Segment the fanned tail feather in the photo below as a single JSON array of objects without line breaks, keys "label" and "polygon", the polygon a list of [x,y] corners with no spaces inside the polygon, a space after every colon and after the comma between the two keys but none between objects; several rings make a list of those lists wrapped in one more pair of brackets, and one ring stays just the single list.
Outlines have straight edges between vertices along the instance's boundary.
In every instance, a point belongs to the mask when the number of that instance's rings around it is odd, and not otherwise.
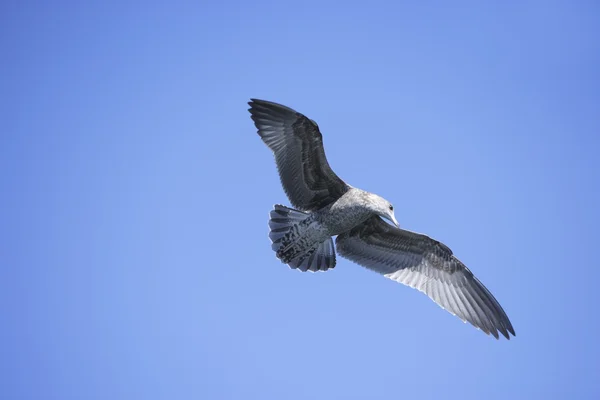
[{"label": "fanned tail feather", "polygon": [[276,253],[277,257],[283,262],[288,264],[293,269],[297,269],[303,271],[325,271],[336,266],[334,241],[330,238],[314,247],[307,249],[303,249],[297,246],[296,240],[301,236],[299,229],[299,224],[309,216],[309,214],[280,205],[275,205],[273,210],[270,213],[270,219],[269,224],[270,230],[269,237],[272,242],[272,248]]}]

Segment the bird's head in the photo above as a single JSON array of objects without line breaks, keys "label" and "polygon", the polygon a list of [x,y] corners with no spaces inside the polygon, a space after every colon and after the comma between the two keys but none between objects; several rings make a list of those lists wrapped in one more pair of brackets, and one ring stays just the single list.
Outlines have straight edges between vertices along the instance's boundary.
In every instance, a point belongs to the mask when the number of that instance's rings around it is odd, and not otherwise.
[{"label": "bird's head", "polygon": [[369,196],[369,200],[370,206],[376,215],[388,220],[393,223],[396,227],[400,227],[395,217],[394,212],[394,208],[392,204],[388,201],[381,197],[377,195],[370,193]]}]

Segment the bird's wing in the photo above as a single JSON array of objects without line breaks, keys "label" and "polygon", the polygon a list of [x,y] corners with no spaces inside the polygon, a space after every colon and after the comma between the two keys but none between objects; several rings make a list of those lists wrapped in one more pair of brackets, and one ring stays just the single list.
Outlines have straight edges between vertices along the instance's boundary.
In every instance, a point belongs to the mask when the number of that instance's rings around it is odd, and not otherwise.
[{"label": "bird's wing", "polygon": [[348,190],[349,186],[332,171],[326,159],[323,145],[322,136],[316,123],[302,114],[282,105],[262,100],[253,99],[249,103],[251,116],[257,128],[261,138],[274,153],[281,181],[285,191],[292,204],[299,209],[309,211],[321,208],[338,199]]},{"label": "bird's wing", "polygon": [[423,292],[443,308],[486,333],[498,338],[498,330],[509,340],[509,332],[514,336],[515,332],[506,314],[496,299],[462,262],[458,260],[447,246],[427,236],[393,227],[377,216],[371,218],[364,223],[337,237],[336,248],[340,255],[396,281]]}]

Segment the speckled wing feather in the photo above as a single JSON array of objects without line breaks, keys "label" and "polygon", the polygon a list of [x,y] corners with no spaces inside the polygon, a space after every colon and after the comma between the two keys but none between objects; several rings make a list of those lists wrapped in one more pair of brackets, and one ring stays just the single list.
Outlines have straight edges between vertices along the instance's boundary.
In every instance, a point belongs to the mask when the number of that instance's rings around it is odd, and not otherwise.
[{"label": "speckled wing feather", "polygon": [[427,236],[396,228],[388,224],[378,217],[373,217],[348,232],[338,236],[336,243],[338,254],[387,277],[423,292],[443,308],[486,333],[498,338],[498,331],[509,340],[509,332],[514,336],[515,332],[506,314],[498,302],[493,296],[462,262],[458,260],[447,246]]},{"label": "speckled wing feather", "polygon": [[326,159],[322,140],[322,136],[316,123],[302,114],[282,105],[262,100],[253,99],[249,103],[251,116],[257,128],[261,138],[274,153],[282,185],[291,203],[300,210],[310,211],[319,209],[335,201],[349,189],[348,185],[333,172]]}]

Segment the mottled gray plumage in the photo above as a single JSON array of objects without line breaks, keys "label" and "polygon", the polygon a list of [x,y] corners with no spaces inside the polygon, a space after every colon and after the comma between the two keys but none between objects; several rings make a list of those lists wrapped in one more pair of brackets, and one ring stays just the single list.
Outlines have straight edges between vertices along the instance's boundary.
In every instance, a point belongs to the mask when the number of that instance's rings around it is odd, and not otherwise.
[{"label": "mottled gray plumage", "polygon": [[274,153],[282,184],[285,191],[292,204],[300,210],[309,211],[317,210],[335,201],[350,188],[330,168],[325,156],[322,140],[322,136],[316,123],[287,107],[273,103],[254,99],[250,104],[252,117],[262,139]]},{"label": "mottled gray plumage", "polygon": [[[249,103],[251,116],[263,141],[273,151],[283,188],[295,209],[276,204],[270,215],[270,238],[277,257],[292,268],[304,271],[323,271],[336,267],[336,253],[384,276],[423,292],[443,308],[486,333],[498,338],[500,333],[508,339],[515,332],[505,312],[493,296],[463,263],[459,261],[447,246],[427,236],[400,229],[394,215],[393,205],[379,196],[350,186],[337,176],[330,167],[325,156],[322,138],[318,125],[312,120],[288,107],[268,101],[252,99]],[[382,218],[390,220],[396,227],[384,222]],[[331,236],[337,236],[335,246]]]}]

